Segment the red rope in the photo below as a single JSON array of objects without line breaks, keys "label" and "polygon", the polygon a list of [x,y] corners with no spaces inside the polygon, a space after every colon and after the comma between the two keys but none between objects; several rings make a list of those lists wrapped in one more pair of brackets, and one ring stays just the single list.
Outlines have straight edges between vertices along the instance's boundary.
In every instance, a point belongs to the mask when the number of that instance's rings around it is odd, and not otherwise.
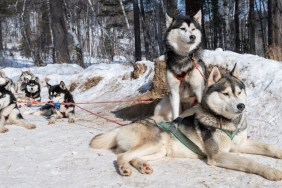
[{"label": "red rope", "polygon": [[[123,103],[138,102],[136,103],[141,102],[151,102],[154,100],[146,99],[144,100],[121,100],[105,101],[92,102],[88,102],[72,103],[63,103],[61,104],[67,105],[72,104],[76,105],[77,104],[98,104],[113,103]],[[39,102],[34,100],[30,102],[21,101],[17,101],[18,103],[23,104],[50,104],[47,102]]]},{"label": "red rope", "polygon": [[122,126],[123,126],[127,124],[123,124],[113,120],[107,118],[100,115],[98,115],[98,114],[88,110],[77,105],[74,105],[81,109],[87,112],[100,118],[104,119],[108,121],[119,125]]},{"label": "red rope", "polygon": [[113,103],[125,103],[129,102],[127,103],[134,102],[138,102],[136,103],[141,102],[139,103],[144,102],[151,102],[154,100],[146,99],[144,100],[121,100],[105,101],[89,102],[72,103],[63,103],[66,104],[75,104],[73,105],[80,104],[98,104]]},{"label": "red rope", "polygon": [[207,81],[206,77],[204,75],[201,71],[198,66],[198,62],[195,60],[193,63],[195,68],[197,69],[205,81]]}]

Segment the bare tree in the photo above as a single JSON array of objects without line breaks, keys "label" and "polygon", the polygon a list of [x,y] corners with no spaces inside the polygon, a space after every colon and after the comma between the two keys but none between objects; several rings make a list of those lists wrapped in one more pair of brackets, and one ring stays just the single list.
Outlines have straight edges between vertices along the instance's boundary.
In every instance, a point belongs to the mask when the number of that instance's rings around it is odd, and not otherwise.
[{"label": "bare tree", "polygon": [[240,52],[241,51],[240,48],[240,34],[239,19],[239,4],[240,0],[235,0],[235,12],[234,17],[235,33],[235,50],[236,52]]},{"label": "bare tree", "polygon": [[268,37],[269,45],[274,45],[279,47],[282,48],[282,7],[282,1],[280,0],[268,0],[268,23],[269,21],[268,28],[268,32],[269,30]]},{"label": "bare tree", "polygon": [[251,53],[255,54],[256,50],[256,44],[255,46],[256,39],[255,41],[256,37],[256,28],[255,30],[256,24],[256,20],[254,12],[255,4],[255,0],[249,0],[249,17],[248,21],[249,33],[249,39],[250,43],[249,44],[249,48]]},{"label": "bare tree", "polygon": [[135,61],[140,61],[141,59],[142,54],[141,53],[141,48],[140,31],[140,20],[139,16],[140,12],[138,2],[138,0],[133,0],[134,16],[134,27],[135,43]]},{"label": "bare tree", "polygon": [[56,57],[53,59],[54,63],[71,63],[70,60],[68,45],[67,34],[67,30],[65,22],[63,4],[63,0],[49,0],[50,2],[50,14],[52,22],[51,23],[52,32],[54,41],[54,45],[55,53],[53,57]]}]

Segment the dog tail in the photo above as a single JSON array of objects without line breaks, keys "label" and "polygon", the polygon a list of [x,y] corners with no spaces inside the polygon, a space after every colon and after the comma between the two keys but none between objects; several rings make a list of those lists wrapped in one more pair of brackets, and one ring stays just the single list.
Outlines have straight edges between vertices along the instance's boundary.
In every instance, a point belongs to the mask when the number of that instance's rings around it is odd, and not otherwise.
[{"label": "dog tail", "polygon": [[116,138],[118,131],[118,129],[114,129],[114,130],[101,134],[96,135],[90,142],[90,147],[97,149],[111,149],[117,146],[117,142]]}]

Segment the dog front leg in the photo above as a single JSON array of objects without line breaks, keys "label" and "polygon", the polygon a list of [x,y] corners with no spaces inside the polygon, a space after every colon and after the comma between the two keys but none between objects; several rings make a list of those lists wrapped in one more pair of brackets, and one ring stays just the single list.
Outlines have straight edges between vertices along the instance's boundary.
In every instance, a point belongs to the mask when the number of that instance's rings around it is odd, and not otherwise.
[{"label": "dog front leg", "polygon": [[233,146],[231,147],[231,151],[250,154],[262,155],[277,158],[282,159],[282,150],[279,149],[274,146],[273,146],[266,144],[258,143],[254,141],[250,140],[246,140],[244,143],[239,146]]},{"label": "dog front leg", "polygon": [[[194,68],[192,71],[190,76],[189,77],[189,83],[191,86],[192,90],[195,94],[197,98],[198,103],[202,102],[201,101],[205,85],[204,87],[204,81],[205,81],[204,79],[198,70]],[[203,71],[202,67],[199,66],[199,70],[203,73]]]},{"label": "dog front leg", "polygon": [[54,109],[53,108],[52,113],[50,117],[50,119],[48,123],[49,125],[52,124],[56,124],[54,123],[58,120],[57,119],[62,117],[59,111],[58,111]]},{"label": "dog front leg", "polygon": [[73,112],[69,112],[71,113],[68,113],[68,123],[75,123],[75,116]]},{"label": "dog front leg", "polygon": [[75,123],[75,116],[74,111],[75,113],[74,108],[75,107],[71,106],[66,110],[66,115],[68,118],[68,123]]},{"label": "dog front leg", "polygon": [[176,79],[176,77],[169,71],[167,71],[167,80],[170,90],[170,103],[172,108],[172,112],[173,120],[179,116],[180,106],[180,81]]},{"label": "dog front leg", "polygon": [[247,158],[238,156],[231,153],[224,152],[220,152],[220,153],[208,158],[208,164],[220,167],[241,171],[249,173],[257,174],[269,180],[276,181],[282,180],[282,172],[276,169],[263,165],[252,160]]},{"label": "dog front leg", "polygon": [[4,133],[8,131],[8,130],[5,126],[4,128],[5,122],[5,117],[3,116],[1,116],[0,123],[0,133]]}]

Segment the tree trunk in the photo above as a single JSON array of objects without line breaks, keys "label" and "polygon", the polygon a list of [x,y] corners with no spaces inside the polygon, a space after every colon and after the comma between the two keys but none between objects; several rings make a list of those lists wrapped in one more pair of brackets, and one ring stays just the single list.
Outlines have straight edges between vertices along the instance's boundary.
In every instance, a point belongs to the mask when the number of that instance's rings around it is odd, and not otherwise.
[{"label": "tree trunk", "polygon": [[53,59],[54,63],[70,63],[70,59],[68,45],[67,34],[67,30],[64,17],[63,0],[50,0],[50,7],[51,21],[52,19],[51,25],[54,41],[55,54],[54,55],[55,59]]},{"label": "tree trunk", "polygon": [[140,0],[141,11],[142,19],[142,25],[143,33],[144,41],[145,51],[145,55],[147,60],[151,60],[151,55],[149,47],[150,39],[149,31],[148,30],[146,24],[145,12],[144,9],[143,0]]},{"label": "tree trunk", "polygon": [[165,10],[168,15],[172,17],[176,16],[177,14],[178,16],[177,1],[175,0],[163,0],[164,5],[166,10]]},{"label": "tree trunk", "polygon": [[255,54],[256,54],[256,48],[255,43],[256,31],[255,26],[256,28],[256,23],[254,11],[255,0],[249,0],[249,18],[248,20],[249,24],[248,22],[249,30],[249,46],[250,50],[249,48],[250,53]]},{"label": "tree trunk", "polygon": [[221,18],[219,17],[219,13],[218,8],[219,8],[218,4],[218,0],[212,0],[212,5],[213,21],[213,25],[214,41],[214,49],[218,47],[219,41],[219,36],[221,35],[220,30],[221,32]]},{"label": "tree trunk", "polygon": [[202,26],[203,42],[203,47],[205,48],[207,47],[206,42],[205,28],[204,19],[203,2],[203,0],[185,0],[185,9],[186,15],[195,15],[200,9],[202,12]]},{"label": "tree trunk", "polygon": [[203,4],[203,0],[185,0],[185,4],[186,12],[185,10],[186,15],[194,15],[202,8]]},{"label": "tree trunk", "polygon": [[234,16],[235,32],[235,51],[239,53],[240,51],[240,37],[239,22],[239,1],[241,0],[235,0],[235,12]]},{"label": "tree trunk", "polygon": [[265,33],[265,29],[263,20],[264,20],[262,13],[263,12],[262,7],[262,2],[258,2],[260,3],[258,7],[258,5],[256,1],[255,0],[256,8],[258,11],[260,23],[261,30],[262,36],[263,50],[263,54],[267,53],[266,52],[266,44]]},{"label": "tree trunk", "polygon": [[139,13],[140,13],[138,4],[138,0],[133,0],[134,16],[134,27],[135,43],[135,62],[141,60],[141,48],[140,31],[140,22]]},{"label": "tree trunk", "polygon": [[280,0],[268,0],[268,11],[269,33],[268,35],[269,45],[274,45],[279,47],[282,48],[282,8],[282,1]]},{"label": "tree trunk", "polygon": [[156,19],[157,37],[156,35],[157,39],[159,48],[159,52],[158,56],[159,55],[164,53],[164,49],[163,36],[162,38],[163,34],[162,19],[163,17],[164,19],[164,14],[163,12],[162,5],[161,3],[157,3],[156,8]]},{"label": "tree trunk", "polygon": [[4,56],[3,39],[2,30],[2,18],[0,15],[0,58]]}]

